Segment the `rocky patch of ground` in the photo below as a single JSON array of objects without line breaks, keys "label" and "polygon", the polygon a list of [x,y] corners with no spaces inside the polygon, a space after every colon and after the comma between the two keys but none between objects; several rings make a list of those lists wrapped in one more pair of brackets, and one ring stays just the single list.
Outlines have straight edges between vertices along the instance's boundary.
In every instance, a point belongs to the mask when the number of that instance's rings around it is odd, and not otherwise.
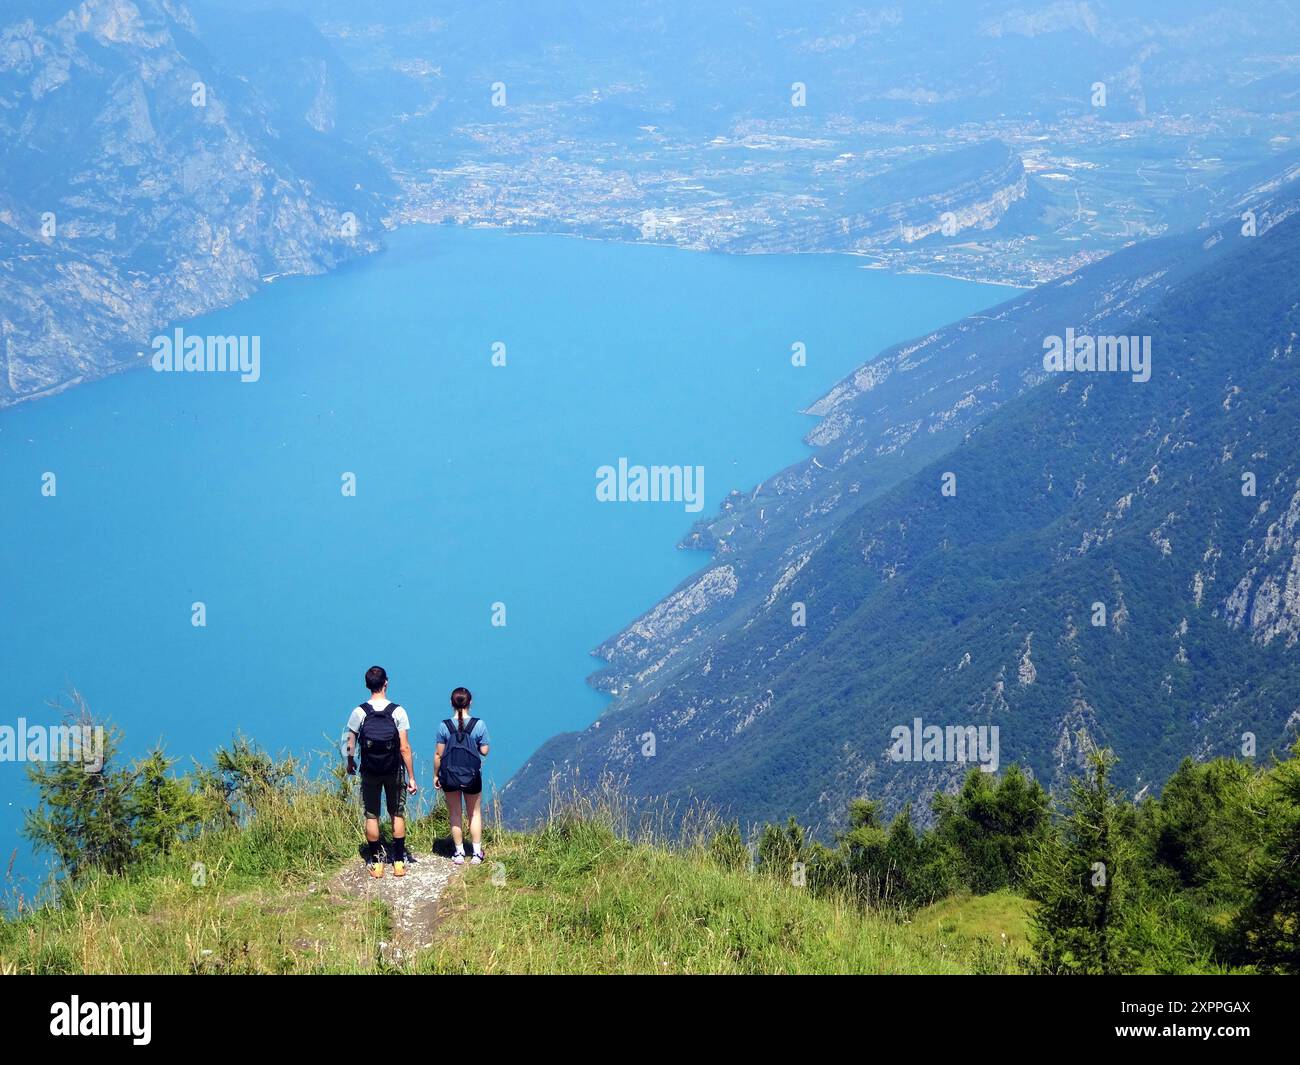
[{"label": "rocky patch of ground", "polygon": [[329,881],[327,890],[330,894],[383,901],[391,914],[393,937],[386,951],[394,962],[431,946],[436,938],[439,921],[439,901],[448,885],[460,871],[448,857],[425,854],[415,864],[407,863],[405,877],[394,877],[391,865],[385,865],[385,876],[381,879],[373,878],[363,861],[350,862]]}]

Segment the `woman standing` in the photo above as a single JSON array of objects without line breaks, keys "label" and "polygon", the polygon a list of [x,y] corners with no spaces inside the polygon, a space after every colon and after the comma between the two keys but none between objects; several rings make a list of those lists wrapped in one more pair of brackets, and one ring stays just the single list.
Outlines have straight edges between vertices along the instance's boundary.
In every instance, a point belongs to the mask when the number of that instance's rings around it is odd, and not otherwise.
[{"label": "woman standing", "polygon": [[454,850],[453,861],[456,865],[464,864],[465,858],[462,824],[462,800],[469,820],[473,853],[470,864],[482,863],[481,828],[482,759],[489,753],[489,735],[484,721],[470,715],[472,695],[468,688],[458,687],[450,695],[453,717],[445,720],[439,726],[434,763],[434,785],[446,794]]}]

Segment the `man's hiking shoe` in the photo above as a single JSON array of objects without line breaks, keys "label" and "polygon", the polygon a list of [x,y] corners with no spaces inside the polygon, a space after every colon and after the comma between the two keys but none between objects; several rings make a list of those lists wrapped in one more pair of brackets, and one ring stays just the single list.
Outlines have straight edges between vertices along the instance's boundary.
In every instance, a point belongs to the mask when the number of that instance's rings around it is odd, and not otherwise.
[{"label": "man's hiking shoe", "polygon": [[452,860],[455,865],[463,865],[465,861],[465,855],[460,852],[453,853]]},{"label": "man's hiking shoe", "polygon": [[373,862],[369,866],[370,875],[374,878],[381,879],[384,875],[384,866],[382,862]]},{"label": "man's hiking shoe", "polygon": [[396,877],[402,877],[406,875],[405,863],[402,861],[395,861],[393,864],[393,875]]},{"label": "man's hiking shoe", "polygon": [[475,853],[471,859],[471,865],[480,865],[483,861],[483,855],[480,853]]}]

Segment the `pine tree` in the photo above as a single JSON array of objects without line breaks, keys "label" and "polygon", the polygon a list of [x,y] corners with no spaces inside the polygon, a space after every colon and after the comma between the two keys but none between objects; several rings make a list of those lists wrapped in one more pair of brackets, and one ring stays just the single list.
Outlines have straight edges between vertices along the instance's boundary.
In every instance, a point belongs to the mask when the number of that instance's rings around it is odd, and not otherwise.
[{"label": "pine tree", "polygon": [[1300,743],[1296,743],[1292,758],[1273,767],[1264,781],[1265,794],[1259,807],[1266,838],[1247,875],[1250,899],[1239,918],[1239,929],[1245,947],[1243,960],[1252,962],[1265,972],[1300,974]]},{"label": "pine tree", "polygon": [[171,771],[177,760],[168,758],[161,747],[156,747],[145,758],[134,763],[131,772],[132,782],[127,807],[132,827],[134,860],[142,860],[165,854],[179,841],[192,837],[214,812],[212,804],[205,795],[195,790],[193,779],[186,777],[176,777]]},{"label": "pine tree", "polygon": [[709,842],[708,851],[711,858],[724,868],[735,871],[747,868],[750,863],[750,854],[740,829],[739,823],[734,820],[721,826]]},{"label": "pine tree", "polygon": [[1120,796],[1107,782],[1116,758],[1110,751],[1096,751],[1089,757],[1089,771],[1084,779],[1071,781],[1071,795],[1059,825],[1046,836],[1029,861],[1027,887],[1030,897],[1039,903],[1031,919],[1030,939],[1044,972],[1063,974],[1113,974],[1133,971],[1136,962],[1126,940],[1126,927],[1131,918],[1132,841],[1128,837]]},{"label": "pine tree", "polygon": [[973,893],[984,894],[1020,884],[1025,859],[1038,843],[1048,822],[1049,806],[1048,797],[1039,783],[1028,778],[1020,767],[1012,765],[998,778],[975,768],[967,774],[957,796],[936,793],[933,803],[937,838],[955,853],[961,879]]},{"label": "pine tree", "polygon": [[797,863],[803,862],[805,849],[805,832],[792,815],[785,826],[765,825],[757,846],[756,868],[761,873],[779,880],[791,881]]},{"label": "pine tree", "polygon": [[[68,875],[75,880],[92,867],[115,873],[128,867],[133,858],[131,799],[134,775],[113,765],[121,740],[120,730],[106,725],[103,734],[102,758],[97,771],[80,760],[60,760],[31,763],[27,773],[37,792],[38,807],[25,813],[23,833],[38,850],[53,854]],[[82,698],[74,693],[74,707],[65,717],[65,724],[78,729],[96,726]]]},{"label": "pine tree", "polygon": [[159,746],[127,768],[116,767],[122,736],[118,728],[96,722],[80,696],[74,693],[74,708],[64,717],[67,726],[81,730],[102,729],[103,746],[96,764],[69,759],[34,762],[27,772],[37,792],[36,808],[25,813],[23,833],[37,849],[55,856],[61,872],[75,882],[92,869],[113,874],[126,870],[131,864],[164,854],[178,841],[190,837],[215,817],[214,802],[194,777],[172,775],[173,762]]}]

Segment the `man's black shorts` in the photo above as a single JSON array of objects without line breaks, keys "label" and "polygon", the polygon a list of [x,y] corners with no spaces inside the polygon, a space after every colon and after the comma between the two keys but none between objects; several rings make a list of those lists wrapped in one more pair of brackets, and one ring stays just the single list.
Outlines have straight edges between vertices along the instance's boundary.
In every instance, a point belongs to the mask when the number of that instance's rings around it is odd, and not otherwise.
[{"label": "man's black shorts", "polygon": [[361,775],[361,797],[366,818],[380,819],[380,801],[382,792],[389,817],[404,816],[407,793],[405,773],[404,769],[386,776],[371,776]]}]

